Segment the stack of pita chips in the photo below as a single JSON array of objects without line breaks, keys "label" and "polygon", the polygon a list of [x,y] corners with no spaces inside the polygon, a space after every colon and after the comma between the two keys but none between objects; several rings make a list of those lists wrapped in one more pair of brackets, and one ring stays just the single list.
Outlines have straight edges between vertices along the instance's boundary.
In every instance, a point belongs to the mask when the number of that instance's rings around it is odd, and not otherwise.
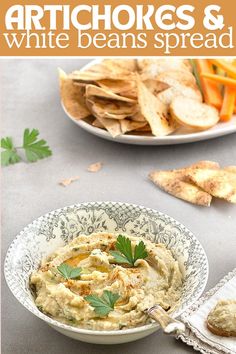
[{"label": "stack of pita chips", "polygon": [[[128,59],[106,59],[84,71],[75,71],[67,75],[60,69],[60,92],[63,105],[67,113],[75,120],[86,119],[90,122],[92,116],[92,125],[98,128],[105,129],[114,137],[127,133],[161,136],[165,136],[174,132],[182,125],[197,130],[208,129],[219,121],[219,114],[215,109],[202,103],[202,96],[197,84],[188,60],[175,58],[164,59],[146,59],[142,60]],[[188,109],[191,105],[192,114]]]}]

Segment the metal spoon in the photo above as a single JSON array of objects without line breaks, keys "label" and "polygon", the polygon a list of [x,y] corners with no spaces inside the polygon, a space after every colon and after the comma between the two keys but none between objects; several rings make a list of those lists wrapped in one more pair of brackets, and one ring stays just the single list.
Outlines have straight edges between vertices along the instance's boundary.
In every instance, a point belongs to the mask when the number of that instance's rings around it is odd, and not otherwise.
[{"label": "metal spoon", "polygon": [[164,309],[159,305],[154,305],[154,306],[144,311],[150,316],[150,317],[160,324],[164,332],[164,333],[169,334],[176,335],[184,332],[185,331],[185,327],[184,323],[181,322],[170,317]]}]

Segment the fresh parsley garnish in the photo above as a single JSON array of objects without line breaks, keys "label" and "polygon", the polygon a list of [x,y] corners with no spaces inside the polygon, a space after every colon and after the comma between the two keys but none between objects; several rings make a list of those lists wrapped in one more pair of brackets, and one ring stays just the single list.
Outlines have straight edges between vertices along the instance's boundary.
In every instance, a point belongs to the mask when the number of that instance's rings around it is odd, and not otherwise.
[{"label": "fresh parsley garnish", "polygon": [[12,139],[10,137],[6,137],[1,139],[1,148],[5,150],[1,152],[1,164],[2,166],[6,166],[10,164],[14,164],[20,161],[21,159],[21,157],[17,154],[17,150],[16,149],[13,145]]},{"label": "fresh parsley garnish", "polygon": [[119,251],[110,251],[111,254],[114,258],[117,263],[125,263],[134,266],[136,260],[141,259],[145,259],[148,255],[145,245],[143,241],[140,241],[138,245],[135,246],[134,253],[132,252],[131,241],[130,239],[124,236],[120,235],[119,235],[117,239],[116,245],[115,245],[118,250]]},{"label": "fresh parsley garnish", "polygon": [[1,148],[5,150],[1,152],[1,163],[3,166],[7,166],[10,164],[14,164],[23,160],[19,154],[19,150],[24,149],[26,158],[30,162],[34,162],[38,160],[52,155],[52,152],[44,139],[38,140],[39,132],[37,129],[33,129],[30,131],[29,129],[25,129],[23,137],[23,142],[22,146],[16,147],[14,145],[11,137],[1,138]]},{"label": "fresh parsley garnish", "polygon": [[120,296],[116,293],[112,293],[111,291],[105,290],[104,289],[102,296],[100,297],[96,295],[95,294],[86,296],[85,299],[93,308],[94,306],[94,310],[98,315],[103,316],[105,316],[109,314],[113,309],[114,311],[114,306],[116,302],[119,298]]},{"label": "fresh parsley garnish", "polygon": [[80,277],[82,270],[82,268],[80,267],[72,267],[69,265],[65,263],[62,263],[61,265],[57,267],[58,273],[63,277],[68,280],[69,279],[76,279]]},{"label": "fresh parsley garnish", "polygon": [[42,139],[41,140],[37,140],[38,138],[39,132],[36,128],[31,131],[29,129],[25,129],[24,133],[23,142],[23,147],[25,150],[26,157],[29,162],[34,162],[40,159],[50,156],[52,153],[46,141]]}]

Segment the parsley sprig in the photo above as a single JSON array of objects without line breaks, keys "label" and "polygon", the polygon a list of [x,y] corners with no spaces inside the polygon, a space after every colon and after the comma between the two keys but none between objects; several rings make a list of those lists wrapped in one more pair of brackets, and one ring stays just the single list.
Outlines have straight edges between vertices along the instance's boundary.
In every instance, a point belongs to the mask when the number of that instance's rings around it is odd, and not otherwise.
[{"label": "parsley sprig", "polygon": [[117,263],[125,263],[134,266],[135,262],[139,259],[145,259],[148,255],[145,245],[143,241],[140,241],[138,245],[135,246],[134,251],[133,253],[131,245],[131,240],[125,236],[119,235],[117,239],[116,245],[115,245],[118,251],[110,251],[111,254],[114,258]]},{"label": "parsley sprig", "polygon": [[119,294],[106,290],[104,290],[102,296],[100,297],[96,295],[95,294],[86,296],[85,299],[94,309],[95,313],[101,316],[105,316],[109,314],[113,309],[114,311],[114,306],[116,302],[119,298]]},{"label": "parsley sprig", "polygon": [[16,147],[14,146],[13,141],[11,137],[6,137],[1,139],[1,147],[4,151],[1,152],[1,165],[6,166],[20,162],[22,159],[19,154],[19,150],[24,149],[26,158],[30,162],[34,162],[38,160],[52,155],[52,152],[48,146],[46,141],[42,139],[38,140],[39,132],[36,128],[31,130],[25,128],[23,136],[23,142],[22,146]]},{"label": "parsley sprig", "polygon": [[65,263],[62,263],[61,265],[57,267],[58,273],[67,280],[70,279],[78,279],[80,277],[82,270],[82,268],[80,267],[72,267],[69,265]]}]

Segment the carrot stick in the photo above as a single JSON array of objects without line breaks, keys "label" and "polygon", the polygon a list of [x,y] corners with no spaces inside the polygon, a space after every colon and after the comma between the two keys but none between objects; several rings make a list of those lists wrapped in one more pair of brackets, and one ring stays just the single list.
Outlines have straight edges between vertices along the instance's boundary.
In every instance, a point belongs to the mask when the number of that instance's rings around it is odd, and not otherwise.
[{"label": "carrot stick", "polygon": [[220,113],[220,120],[225,122],[230,120],[233,114],[235,102],[236,92],[236,90],[230,87],[225,87],[224,95],[223,100],[223,104]]},{"label": "carrot stick", "polygon": [[[235,95],[235,99],[234,112],[232,113],[236,114],[236,93]],[[233,64],[236,68],[236,59],[233,60]]]},{"label": "carrot stick", "polygon": [[196,59],[195,61],[197,69],[199,76],[201,86],[204,98],[204,101],[208,104],[213,106],[219,110],[221,109],[222,103],[222,97],[221,95],[219,86],[214,82],[208,80],[201,76],[202,73],[205,73],[214,74],[213,67],[209,61],[205,59]]},{"label": "carrot stick", "polygon": [[202,73],[201,76],[202,77],[211,80],[220,84],[222,84],[230,87],[236,89],[236,80],[231,78],[225,77],[218,75],[206,73]]},{"label": "carrot stick", "polygon": [[215,59],[209,59],[211,63],[222,69],[231,77],[235,79],[236,79],[236,67],[233,65],[223,60]]}]

